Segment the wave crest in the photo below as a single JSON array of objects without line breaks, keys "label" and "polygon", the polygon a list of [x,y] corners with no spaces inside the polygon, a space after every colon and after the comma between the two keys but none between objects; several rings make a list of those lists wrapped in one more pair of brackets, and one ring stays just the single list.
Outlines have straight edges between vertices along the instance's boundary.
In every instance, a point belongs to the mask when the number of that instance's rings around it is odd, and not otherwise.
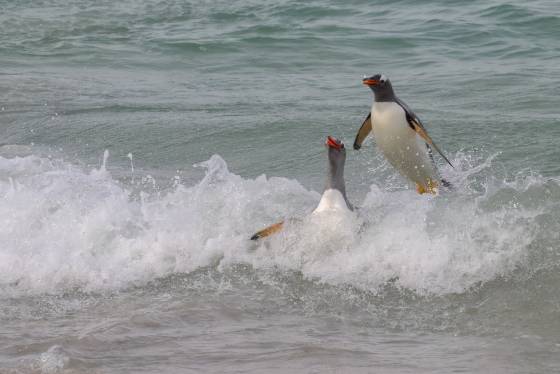
[{"label": "wave crest", "polygon": [[[225,161],[217,155],[197,166],[206,168],[206,176],[193,186],[178,184],[168,191],[132,193],[128,186],[116,181],[104,167],[87,173],[67,163],[33,156],[0,159],[0,242],[0,295],[50,293],[79,289],[87,292],[109,290],[138,285],[175,273],[188,273],[207,266],[222,268],[244,263],[265,271],[270,268],[301,272],[304,277],[332,284],[347,284],[374,292],[388,282],[421,294],[461,293],[479,284],[511,274],[525,263],[532,246],[548,238],[550,218],[559,221],[554,209],[560,199],[560,187],[556,181],[535,177],[525,177],[515,182],[486,179],[477,190],[472,185],[482,171],[491,167],[492,157],[480,162],[456,176],[457,191],[437,197],[420,197],[410,190],[385,191],[373,184],[357,214],[331,215],[309,218],[308,214],[318,202],[320,194],[306,189],[295,180],[262,176],[255,179],[245,179],[230,172]],[[281,234],[256,244],[247,239],[252,233],[271,223],[297,216],[302,222],[289,224]]]}]

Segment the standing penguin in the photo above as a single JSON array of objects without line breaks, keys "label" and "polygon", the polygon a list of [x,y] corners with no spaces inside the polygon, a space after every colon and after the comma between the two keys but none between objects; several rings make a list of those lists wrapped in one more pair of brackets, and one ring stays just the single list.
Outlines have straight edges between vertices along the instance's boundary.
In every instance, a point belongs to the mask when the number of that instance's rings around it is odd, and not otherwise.
[{"label": "standing penguin", "polygon": [[[348,200],[346,195],[344,175],[344,169],[346,157],[346,151],[343,143],[334,137],[328,136],[325,145],[327,149],[328,165],[326,185],[323,193],[318,205],[311,214],[315,214],[330,213],[344,211],[352,211],[353,207]],[[279,231],[283,228],[284,222],[280,221],[254,234],[250,240],[256,240],[273,234]]]},{"label": "standing penguin", "polygon": [[409,107],[395,95],[390,80],[383,75],[378,74],[368,78],[364,78],[363,83],[371,88],[374,94],[374,101],[370,112],[364,121],[356,136],[354,143],[354,149],[358,150],[366,137],[372,130],[377,145],[392,166],[396,168],[400,173],[414,182],[418,193],[436,193],[441,179],[441,184],[447,187],[450,183],[440,178],[432,156],[432,148],[436,150],[450,166],[454,167],[448,159],[440,150],[430,137],[419,119]]}]

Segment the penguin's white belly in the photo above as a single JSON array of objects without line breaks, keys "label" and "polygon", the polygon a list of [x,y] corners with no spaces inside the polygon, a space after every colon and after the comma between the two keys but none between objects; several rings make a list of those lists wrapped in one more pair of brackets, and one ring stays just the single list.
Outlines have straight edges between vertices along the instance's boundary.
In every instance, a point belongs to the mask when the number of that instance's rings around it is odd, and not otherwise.
[{"label": "penguin's white belly", "polygon": [[350,211],[342,194],[339,190],[333,189],[328,189],[324,191],[324,192],[318,205],[312,214],[319,213],[326,211],[341,210],[346,211]]},{"label": "penguin's white belly", "polygon": [[418,184],[425,187],[429,184],[437,181],[437,172],[430,158],[426,144],[422,138],[410,127],[406,119],[406,115],[401,106],[393,102],[376,102],[372,108],[372,130],[377,145],[392,166],[396,168],[403,175]]}]

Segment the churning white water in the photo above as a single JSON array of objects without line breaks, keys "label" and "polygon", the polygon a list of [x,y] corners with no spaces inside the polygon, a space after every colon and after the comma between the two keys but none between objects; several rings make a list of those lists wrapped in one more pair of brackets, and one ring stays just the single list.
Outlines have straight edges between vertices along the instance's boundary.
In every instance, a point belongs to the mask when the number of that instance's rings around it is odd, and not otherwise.
[{"label": "churning white water", "polygon": [[[188,273],[207,266],[227,267],[236,264],[248,264],[257,269],[282,269],[301,272],[304,277],[333,285],[344,284],[374,292],[389,281],[420,294],[462,293],[470,288],[509,274],[524,264],[539,228],[535,223],[551,207],[544,203],[533,202],[532,191],[547,187],[557,191],[558,184],[533,177],[510,183],[487,180],[474,191],[469,180],[476,176],[477,168],[455,176],[455,189],[436,198],[429,196],[420,198],[411,190],[387,192],[374,185],[354,213],[308,216],[319,200],[320,193],[308,190],[293,179],[261,177],[248,180],[229,172],[225,161],[217,155],[198,166],[206,168],[206,176],[194,185],[185,185],[179,182],[167,190],[153,189],[139,192],[125,182],[114,180],[107,168],[107,153],[100,169],[85,171],[68,163],[36,156],[0,158],[0,193],[3,201],[0,207],[0,286],[3,294],[27,294],[54,293],[77,289],[85,291],[115,290],[141,284],[176,273]],[[248,240],[252,233],[271,223],[293,217],[302,219],[289,224],[282,233],[257,244]],[[491,164],[489,160],[479,166],[480,171]]]}]

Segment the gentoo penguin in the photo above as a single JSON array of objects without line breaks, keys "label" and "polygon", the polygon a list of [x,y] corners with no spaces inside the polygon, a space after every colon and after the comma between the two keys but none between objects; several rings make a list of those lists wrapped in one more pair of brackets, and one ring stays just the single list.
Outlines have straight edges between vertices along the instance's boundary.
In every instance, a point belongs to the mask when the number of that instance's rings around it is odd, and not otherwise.
[{"label": "gentoo penguin", "polygon": [[[349,211],[354,209],[348,200],[346,195],[344,175],[344,169],[346,157],[346,151],[343,143],[334,137],[328,136],[325,145],[327,149],[328,161],[328,169],[326,185],[318,205],[311,214],[320,214],[324,212]],[[283,229],[284,221],[274,224],[254,234],[250,240],[256,240],[271,235]]]},{"label": "gentoo penguin", "polygon": [[430,137],[419,119],[406,104],[395,95],[390,80],[383,75],[378,74],[371,77],[363,79],[363,83],[371,88],[374,94],[374,101],[370,112],[364,121],[356,136],[354,143],[354,149],[358,150],[366,137],[372,131],[377,145],[392,166],[396,168],[401,174],[415,182],[418,193],[437,193],[440,179],[443,186],[449,186],[448,182],[440,178],[432,154],[432,147],[453,167],[450,161],[440,150]]}]

